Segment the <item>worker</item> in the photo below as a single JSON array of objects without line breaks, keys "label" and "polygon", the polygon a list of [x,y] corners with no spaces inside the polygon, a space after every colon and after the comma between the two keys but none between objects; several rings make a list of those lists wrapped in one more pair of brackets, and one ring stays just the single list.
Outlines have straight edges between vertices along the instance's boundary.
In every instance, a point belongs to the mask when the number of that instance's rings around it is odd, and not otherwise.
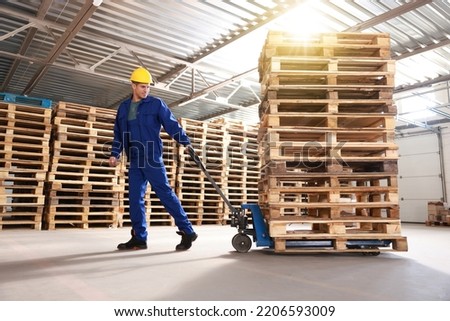
[{"label": "worker", "polygon": [[153,190],[167,211],[174,219],[175,224],[178,228],[177,234],[181,235],[181,242],[174,248],[178,251],[188,250],[198,236],[195,232],[180,201],[169,184],[165,166],[163,160],[163,145],[160,135],[161,125],[169,135],[180,144],[191,147],[189,138],[166,104],[162,99],[149,95],[152,77],[149,71],[143,67],[139,67],[132,72],[130,77],[132,93],[131,97],[123,101],[118,108],[114,128],[114,138],[108,165],[114,167],[119,163],[122,151],[125,151],[129,161],[128,175],[129,187],[129,210],[132,227],[131,232],[131,238],[128,242],[119,244],[117,248],[121,250],[140,249],[147,249],[147,228],[146,213],[144,197],[149,182]]}]

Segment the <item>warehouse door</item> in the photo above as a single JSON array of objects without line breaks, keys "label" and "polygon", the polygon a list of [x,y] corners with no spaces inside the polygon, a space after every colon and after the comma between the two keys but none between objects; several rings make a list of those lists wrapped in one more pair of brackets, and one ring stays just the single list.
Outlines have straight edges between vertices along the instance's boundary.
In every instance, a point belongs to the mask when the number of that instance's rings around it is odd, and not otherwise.
[{"label": "warehouse door", "polygon": [[430,132],[429,134],[424,134],[412,136],[397,137],[396,143],[398,144],[400,157],[398,162],[399,182],[399,195],[400,215],[402,222],[415,222],[424,223],[427,219],[427,207],[428,201],[441,201],[443,196],[442,190],[441,171],[438,139],[436,134]]}]

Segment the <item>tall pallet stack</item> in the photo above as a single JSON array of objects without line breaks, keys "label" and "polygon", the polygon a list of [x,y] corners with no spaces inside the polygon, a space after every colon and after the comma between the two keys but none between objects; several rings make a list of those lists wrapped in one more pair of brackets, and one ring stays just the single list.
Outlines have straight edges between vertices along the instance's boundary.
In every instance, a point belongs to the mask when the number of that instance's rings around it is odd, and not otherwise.
[{"label": "tall pallet stack", "polygon": [[[221,198],[202,171],[190,157],[184,147],[179,147],[179,162],[177,172],[177,183],[176,192],[191,222],[196,225],[209,224],[225,224],[224,204]],[[225,132],[224,124],[192,120],[183,118],[179,120],[181,125],[185,130],[191,141],[191,144],[213,179],[222,191],[225,187],[225,169],[223,161],[226,157]]]},{"label": "tall pallet stack", "polygon": [[108,160],[113,137],[113,129],[116,111],[109,109],[61,102],[54,108],[51,162],[48,174],[47,201],[44,222],[48,229],[54,229],[60,227],[76,227],[81,228],[117,226],[121,213],[119,201],[123,196],[123,184],[119,184],[120,167],[109,167]]},{"label": "tall pallet stack", "polygon": [[260,205],[269,224],[270,236],[275,240],[275,252],[332,251],[353,251],[352,241],[363,245],[364,241],[381,240],[384,248],[366,247],[367,251],[389,250],[407,251],[407,240],[401,235],[397,183],[397,147],[394,141],[394,131],[396,110],[392,100],[395,68],[394,61],[390,60],[390,40],[387,34],[370,34],[352,33],[320,34],[304,42],[288,32],[270,32],[260,55],[259,68],[261,86],[264,99],[260,108],[260,129],[259,138],[262,166],[260,184]]},{"label": "tall pallet stack", "polygon": [[[0,229],[7,227],[20,227],[27,226],[37,230],[41,229],[42,219],[45,202],[44,185],[49,164],[49,144],[51,133],[51,108],[24,105],[13,102],[1,101],[0,106],[0,208]],[[21,98],[28,100],[26,96]]]}]

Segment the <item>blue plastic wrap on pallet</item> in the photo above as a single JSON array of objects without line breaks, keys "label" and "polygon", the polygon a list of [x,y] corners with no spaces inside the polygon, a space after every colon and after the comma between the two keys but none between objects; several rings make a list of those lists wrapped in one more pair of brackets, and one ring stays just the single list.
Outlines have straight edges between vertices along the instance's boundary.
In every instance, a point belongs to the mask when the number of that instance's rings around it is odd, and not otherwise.
[{"label": "blue plastic wrap on pallet", "polygon": [[40,98],[31,97],[23,96],[18,95],[9,93],[0,93],[0,101],[10,102],[19,104],[35,106],[47,108],[51,108],[52,106],[52,100]]}]

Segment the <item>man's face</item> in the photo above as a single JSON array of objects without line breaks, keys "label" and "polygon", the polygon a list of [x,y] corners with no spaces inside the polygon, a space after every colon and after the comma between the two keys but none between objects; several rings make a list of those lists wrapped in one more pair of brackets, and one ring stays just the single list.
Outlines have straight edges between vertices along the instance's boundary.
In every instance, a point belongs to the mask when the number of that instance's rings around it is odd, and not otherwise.
[{"label": "man's face", "polygon": [[139,100],[146,98],[148,96],[150,88],[150,84],[134,83],[132,84],[133,92],[133,97]]}]

